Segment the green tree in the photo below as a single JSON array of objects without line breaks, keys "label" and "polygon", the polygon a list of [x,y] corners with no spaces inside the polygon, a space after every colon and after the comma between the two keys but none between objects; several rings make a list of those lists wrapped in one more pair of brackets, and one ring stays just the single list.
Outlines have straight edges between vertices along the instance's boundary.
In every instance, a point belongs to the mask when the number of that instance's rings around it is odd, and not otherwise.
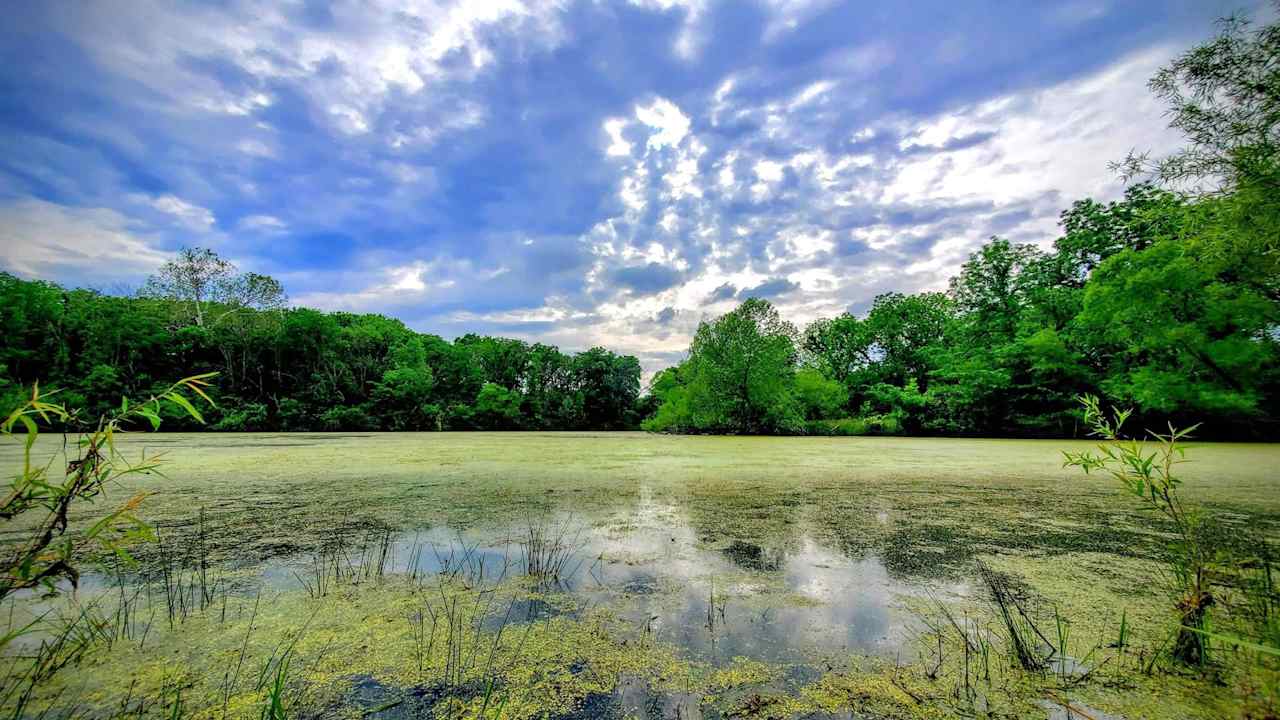
[{"label": "green tree", "polygon": [[1149,87],[1168,107],[1169,126],[1183,133],[1188,142],[1184,148],[1163,158],[1153,159],[1146,153],[1132,153],[1116,166],[1128,177],[1149,177],[1159,184],[1211,192],[1257,187],[1273,194],[1280,193],[1280,173],[1276,172],[1280,148],[1280,21],[1257,28],[1247,17],[1239,15],[1221,21],[1219,35],[1177,57],[1150,80]]},{"label": "green tree", "polygon": [[434,376],[427,364],[425,351],[419,338],[411,335],[390,351],[390,368],[383,372],[381,379],[375,384],[372,394],[372,399],[379,413],[384,419],[383,426],[391,430],[422,430],[435,428],[438,411],[429,401],[434,383]]},{"label": "green tree", "polygon": [[864,323],[865,333],[871,338],[871,351],[876,358],[875,381],[902,386],[913,380],[922,391],[927,387],[931,350],[946,333],[955,319],[954,303],[943,293],[923,293],[912,295],[889,293],[876,297]]},{"label": "green tree", "polygon": [[800,430],[803,422],[793,392],[797,356],[794,327],[781,319],[776,309],[766,300],[751,298],[736,309],[712,322],[701,322],[691,345],[688,366],[687,402],[692,426],[701,431],[740,433],[783,432]]},{"label": "green tree", "polygon": [[636,401],[639,395],[641,368],[636,357],[617,355],[603,348],[597,347],[575,355],[572,360],[572,375],[574,384],[582,398],[583,419],[590,428],[617,429],[633,426],[635,420],[633,416]]},{"label": "green tree", "polygon": [[529,358],[529,349],[527,344],[520,340],[480,336],[469,334],[456,339],[455,343],[470,352],[472,359],[478,364],[485,381],[496,384],[509,390],[522,390]]},{"label": "green tree", "polygon": [[795,373],[795,394],[800,406],[801,412],[807,420],[818,420],[837,418],[848,399],[848,392],[841,383],[827,378],[820,371],[810,368],[804,368]]},{"label": "green tree", "polygon": [[874,341],[870,331],[862,321],[848,313],[832,318],[819,318],[806,327],[801,340],[801,345],[805,363],[820,370],[824,376],[837,380],[850,390],[866,382],[862,374],[874,361],[873,347]]},{"label": "green tree", "polygon": [[970,256],[958,275],[951,279],[949,292],[960,312],[966,315],[973,335],[989,341],[1012,338],[1017,328],[1018,321],[1026,296],[1027,272],[1041,257],[1040,252],[1032,245],[1016,245],[1005,239],[995,237]]},{"label": "green tree", "polygon": [[527,417],[526,427],[541,429],[580,427],[586,422],[583,409],[583,397],[574,384],[573,359],[551,346],[538,343],[530,346],[525,376],[524,411]]},{"label": "green tree", "polygon": [[1229,268],[1218,267],[1203,255],[1203,247],[1193,242],[1165,241],[1143,251],[1123,251],[1101,264],[1090,281],[1078,324],[1111,361],[1102,386],[1111,398],[1134,405],[1145,414],[1157,413],[1178,418],[1201,417],[1224,421],[1254,417],[1265,411],[1265,387],[1274,382],[1278,356],[1274,329],[1280,321],[1277,305],[1254,288],[1231,281]]},{"label": "green tree", "polygon": [[205,311],[207,304],[214,301],[221,295],[223,288],[234,279],[235,266],[218,256],[214,251],[206,248],[182,248],[175,259],[167,261],[156,274],[150,277],[142,291],[145,295],[171,299],[187,305],[196,324],[201,326],[205,325]]},{"label": "green tree", "polygon": [[1041,285],[1058,284],[1079,288],[1083,286],[1096,266],[1112,255],[1127,249],[1140,251],[1148,247],[1158,238],[1174,235],[1180,215],[1178,211],[1185,201],[1178,195],[1148,183],[1137,183],[1127,187],[1123,199],[1104,204],[1088,199],[1078,201],[1060,215],[1063,233],[1055,242],[1054,251],[1045,261],[1044,269],[1051,276],[1040,280]]},{"label": "green tree", "polygon": [[505,430],[517,428],[520,422],[522,398],[519,392],[504,387],[496,383],[486,382],[481,388],[473,405],[473,417],[482,428]]}]

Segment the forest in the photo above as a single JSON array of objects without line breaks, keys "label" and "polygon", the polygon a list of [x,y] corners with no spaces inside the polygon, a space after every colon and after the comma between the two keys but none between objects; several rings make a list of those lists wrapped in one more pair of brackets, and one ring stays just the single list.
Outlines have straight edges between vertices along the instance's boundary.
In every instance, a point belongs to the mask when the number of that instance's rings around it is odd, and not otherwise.
[{"label": "forest", "polygon": [[1224,438],[1273,438],[1276,425],[1280,291],[1276,273],[1277,199],[1274,176],[1225,194],[1193,199],[1143,182],[1129,187],[1123,199],[1106,204],[1082,199],[1061,215],[1062,234],[1048,251],[994,237],[968,259],[945,292],[880,295],[864,318],[847,315],[816,321],[798,332],[766,301],[750,300],[726,316],[699,328],[686,362],[658,374],[651,387],[659,406],[646,428],[695,432],[1032,436],[1075,436],[1081,433],[1078,397],[1096,394],[1115,406],[1130,407],[1148,428],[1204,422],[1201,432]]},{"label": "forest", "polygon": [[[1273,435],[1280,382],[1280,290],[1276,269],[1277,205],[1274,174],[1224,193],[1195,198],[1141,182],[1110,204],[1081,199],[1061,215],[1063,232],[1049,251],[995,237],[972,255],[944,292],[880,295],[866,315],[820,319],[798,331],[766,299],[749,299],[732,312],[700,325],[685,362],[659,372],[642,395],[640,362],[599,347],[571,355],[544,344],[469,334],[452,341],[414,331],[394,318],[286,307],[283,291],[272,278],[237,271],[208,250],[186,250],[135,296],[121,297],[0,274],[0,393],[15,397],[34,381],[61,390],[67,403],[98,417],[122,395],[144,395],[190,369],[217,372],[217,406],[208,419],[213,430],[537,430],[646,428],[654,431],[771,434],[1074,436],[1080,434],[1078,396],[1091,393],[1135,410],[1147,425],[1201,421],[1209,435],[1244,439]],[[169,427],[196,429],[193,419],[174,416]]]},{"label": "forest", "polygon": [[1168,123],[1186,140],[1182,150],[1162,158],[1134,151],[1111,167],[1128,182],[1123,198],[1108,203],[1082,198],[1060,214],[1060,236],[1028,245],[993,236],[958,269],[945,292],[880,295],[863,318],[847,314],[814,322],[800,332],[765,301],[754,299],[697,330],[685,362],[657,374],[650,390],[657,411],[644,422],[650,430],[721,433],[914,434],[1009,436],[1080,436],[1080,397],[1095,396],[1134,412],[1135,425],[1151,428],[1199,424],[1198,434],[1226,439],[1275,439],[1280,375],[1280,89],[1275,59],[1280,55],[1280,23],[1255,29],[1237,18],[1224,20],[1220,35],[1178,57],[1150,79],[1149,88],[1165,106]]},{"label": "forest", "polygon": [[469,334],[451,341],[415,332],[391,317],[284,307],[283,291],[272,278],[240,273],[209,250],[188,249],[166,267],[135,297],[120,297],[0,274],[0,324],[7,342],[0,347],[1,391],[10,400],[35,381],[61,391],[61,401],[95,418],[117,405],[121,396],[146,396],[193,372],[218,372],[212,394],[218,405],[205,413],[206,425],[175,411],[165,422],[170,429],[321,431],[325,430],[620,429],[635,427],[641,370],[638,360],[597,348],[569,355],[551,346]]}]

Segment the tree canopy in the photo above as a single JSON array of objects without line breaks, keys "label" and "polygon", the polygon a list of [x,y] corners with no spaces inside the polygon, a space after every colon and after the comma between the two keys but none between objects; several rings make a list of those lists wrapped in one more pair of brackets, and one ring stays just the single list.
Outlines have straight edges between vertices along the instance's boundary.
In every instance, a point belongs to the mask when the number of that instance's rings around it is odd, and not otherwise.
[{"label": "tree canopy", "polygon": [[[1151,89],[1169,105],[1170,125],[1186,134],[1186,148],[1163,159],[1135,153],[1117,166],[1136,182],[1116,201],[1079,200],[1061,215],[1062,234],[1048,248],[994,237],[971,255],[951,280],[948,293],[884,294],[860,317],[849,314],[814,321],[800,334],[798,355],[781,333],[754,395],[741,368],[757,355],[743,353],[744,337],[758,343],[767,336],[746,318],[768,318],[770,327],[784,326],[768,303],[757,299],[700,329],[684,364],[656,376],[651,391],[658,405],[645,427],[681,431],[793,431],[798,412],[806,432],[897,432],[1002,435],[1077,435],[1082,419],[1075,398],[1087,392],[1134,411],[1149,428],[1204,422],[1201,433],[1234,438],[1274,437],[1280,400],[1280,80],[1280,23],[1258,28],[1231,18],[1217,37],[1175,59],[1152,80]],[[823,389],[823,380],[844,391]]]},{"label": "tree canopy", "polygon": [[[116,297],[89,290],[69,290],[47,282],[27,281],[0,272],[0,331],[7,340],[0,346],[0,395],[17,397],[34,382],[62,390],[62,402],[98,413],[113,407],[121,395],[146,396],[162,383],[191,369],[219,372],[213,392],[219,406],[205,414],[214,430],[622,429],[635,427],[641,370],[638,360],[596,347],[574,356],[550,346],[468,334],[453,342],[411,330],[398,320],[375,314],[324,313],[304,308],[285,308],[281,285],[269,276],[240,273],[210,250],[184,250],[161,271],[138,297]],[[191,419],[173,416],[165,427],[197,430]]]}]

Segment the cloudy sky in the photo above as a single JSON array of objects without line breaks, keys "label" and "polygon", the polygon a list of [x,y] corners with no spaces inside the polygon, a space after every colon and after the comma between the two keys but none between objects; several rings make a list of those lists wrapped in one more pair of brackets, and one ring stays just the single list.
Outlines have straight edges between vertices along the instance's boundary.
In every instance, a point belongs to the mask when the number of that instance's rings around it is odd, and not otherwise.
[{"label": "cloudy sky", "polygon": [[968,253],[993,233],[1028,242],[1051,243],[1059,212],[1077,198],[1113,198],[1123,188],[1105,165],[1132,148],[1165,150],[1177,144],[1144,86],[1155,68],[1212,31],[1213,19],[1243,5],[1230,1],[840,2],[793,0],[772,4],[686,0],[563,2],[377,0],[359,2],[34,2],[0,28],[0,268],[24,276],[108,289],[135,286],[178,247],[209,246],[246,269],[281,278],[297,305],[392,314],[415,328],[452,337],[470,331],[552,342],[572,351],[598,344],[639,355],[648,372],[679,358],[698,322],[751,295],[769,297],[795,322],[865,308],[878,292],[941,289]]}]

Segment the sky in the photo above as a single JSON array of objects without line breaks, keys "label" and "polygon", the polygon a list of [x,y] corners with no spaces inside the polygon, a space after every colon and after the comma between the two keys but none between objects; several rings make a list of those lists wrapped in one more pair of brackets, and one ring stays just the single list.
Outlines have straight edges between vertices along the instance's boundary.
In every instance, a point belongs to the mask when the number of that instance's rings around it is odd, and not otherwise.
[{"label": "sky", "polygon": [[971,252],[992,235],[1048,246],[1057,235],[1058,214],[1078,198],[1115,199],[1124,186],[1106,164],[1133,149],[1167,152],[1180,143],[1145,84],[1158,66],[1213,33],[1213,19],[1250,5],[1226,0],[1088,0],[883,2],[654,0],[626,2],[444,2],[58,1],[28,4],[0,27],[0,268],[15,275],[119,292],[138,285],[181,246],[210,247],[243,269],[278,277],[297,306],[392,315],[418,330],[452,338],[470,331],[551,343],[571,352],[598,345],[638,356],[647,374],[680,360],[697,325],[751,296],[768,298],[794,323],[867,309],[877,293],[941,290]]}]

